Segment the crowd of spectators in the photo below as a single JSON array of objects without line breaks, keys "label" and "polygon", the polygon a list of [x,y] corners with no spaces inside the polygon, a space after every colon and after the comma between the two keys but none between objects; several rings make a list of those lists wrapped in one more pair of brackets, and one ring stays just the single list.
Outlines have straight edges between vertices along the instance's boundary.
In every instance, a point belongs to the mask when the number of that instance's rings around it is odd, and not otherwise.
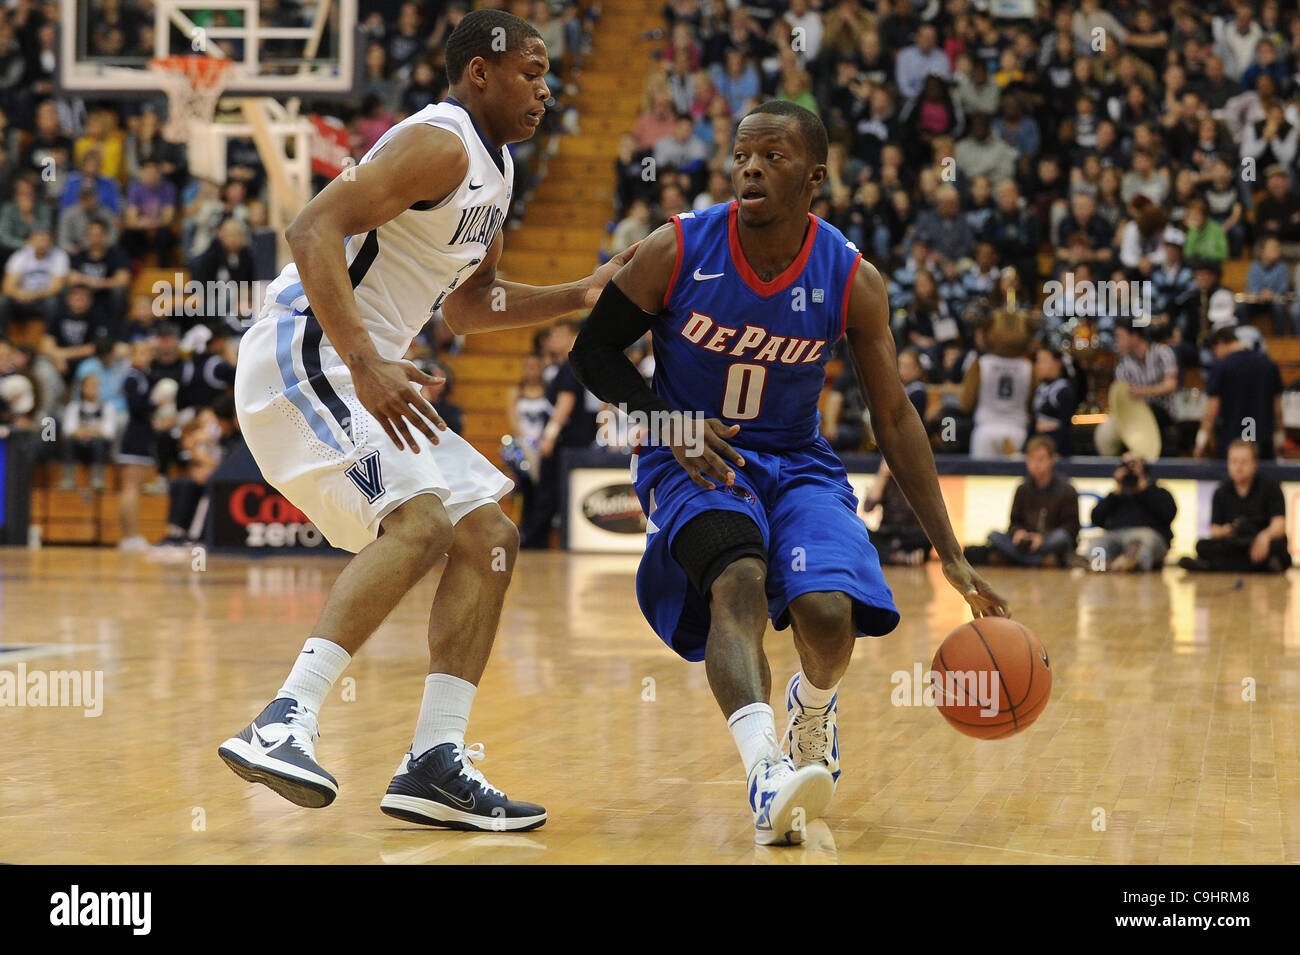
[{"label": "crowd of spectators", "polygon": [[[747,110],[768,97],[795,101],[820,114],[831,138],[828,178],[812,210],[841,229],[886,276],[897,345],[916,350],[923,384],[956,387],[979,354],[978,327],[993,311],[1008,305],[1036,311],[1046,356],[1025,400],[1024,418],[1007,429],[1033,435],[1045,404],[1055,416],[1052,436],[1063,453],[1089,453],[1092,447],[1074,448],[1069,419],[1081,404],[1102,411],[1105,380],[1090,380],[1083,366],[1128,375],[1161,420],[1166,455],[1198,451],[1174,424],[1172,392],[1190,381],[1218,381],[1210,338],[1220,328],[1234,328],[1248,349],[1264,348],[1255,320],[1277,335],[1300,333],[1300,13],[1277,0],[1140,3],[1130,0],[1001,4],[1002,17],[975,0],[671,0],[664,7],[663,45],[645,81],[644,109],[621,138],[615,172],[615,215],[605,253],[614,254],[678,212],[729,200],[732,130]],[[1225,262],[1239,260],[1246,281],[1224,287]],[[830,422],[849,450],[858,428]],[[948,452],[969,449],[969,421],[959,442],[941,445]],[[1103,290],[1123,284],[1125,298],[1107,300]],[[1123,450],[1103,432],[1104,454]]]}]

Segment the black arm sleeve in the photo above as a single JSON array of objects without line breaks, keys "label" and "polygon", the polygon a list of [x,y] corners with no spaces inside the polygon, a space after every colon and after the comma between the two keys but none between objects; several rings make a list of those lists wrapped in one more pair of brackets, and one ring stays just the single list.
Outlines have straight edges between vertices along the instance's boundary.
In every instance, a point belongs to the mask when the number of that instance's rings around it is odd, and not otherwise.
[{"label": "black arm sleeve", "polygon": [[673,410],[645,382],[638,370],[623,352],[650,330],[654,317],[641,309],[611,280],[606,286],[576,339],[569,356],[570,366],[575,376],[586,388],[603,401],[622,406],[628,411],[652,412]]}]

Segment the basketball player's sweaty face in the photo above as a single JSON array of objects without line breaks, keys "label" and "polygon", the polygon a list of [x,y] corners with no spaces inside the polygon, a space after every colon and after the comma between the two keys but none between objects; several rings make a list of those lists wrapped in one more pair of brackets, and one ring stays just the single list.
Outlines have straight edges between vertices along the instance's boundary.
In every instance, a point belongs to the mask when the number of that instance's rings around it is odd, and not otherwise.
[{"label": "basketball player's sweaty face", "polygon": [[544,42],[540,38],[530,37],[516,50],[505,53],[495,62],[487,62],[487,82],[484,88],[484,103],[489,121],[493,128],[490,132],[493,139],[502,144],[517,142],[531,138],[539,127],[551,94],[546,82],[549,63]]},{"label": "basketball player's sweaty face", "polygon": [[786,218],[807,216],[814,188],[825,178],[825,167],[812,162],[795,121],[791,118],[770,114],[754,114],[742,120],[737,130],[733,152],[732,185],[739,203],[739,217],[747,227],[761,227]]}]

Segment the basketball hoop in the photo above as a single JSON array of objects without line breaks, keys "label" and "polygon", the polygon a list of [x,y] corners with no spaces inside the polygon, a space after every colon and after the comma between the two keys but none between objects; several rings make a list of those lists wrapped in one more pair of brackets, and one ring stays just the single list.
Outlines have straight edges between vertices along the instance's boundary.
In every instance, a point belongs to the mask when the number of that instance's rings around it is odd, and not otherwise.
[{"label": "basketball hoop", "polygon": [[210,124],[214,118],[217,104],[225,88],[228,71],[235,65],[235,60],[199,55],[180,55],[150,59],[149,68],[156,74],[159,84],[167,95],[169,103],[168,119],[163,130],[163,136],[171,142],[190,143],[202,124]]}]

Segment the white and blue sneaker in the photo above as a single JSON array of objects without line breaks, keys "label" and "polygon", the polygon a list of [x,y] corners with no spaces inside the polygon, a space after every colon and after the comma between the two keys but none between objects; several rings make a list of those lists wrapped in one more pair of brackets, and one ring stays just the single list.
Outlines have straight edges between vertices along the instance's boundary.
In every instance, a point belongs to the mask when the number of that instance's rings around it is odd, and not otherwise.
[{"label": "white and blue sneaker", "polygon": [[810,765],[821,765],[828,769],[835,784],[841,775],[838,744],[837,715],[838,693],[834,695],[827,706],[819,708],[805,707],[799,696],[801,674],[796,671],[786,686],[786,704],[790,719],[786,731],[783,748],[797,768]]},{"label": "white and blue sneaker", "polygon": [[538,805],[509,799],[503,792],[491,785],[472,763],[485,757],[481,742],[467,747],[448,742],[431,748],[417,757],[407,752],[380,803],[383,813],[408,822],[453,829],[495,832],[521,832],[538,828],[546,822],[546,810]]},{"label": "white and blue sneaker", "polygon": [[338,782],[315,761],[314,744],[320,733],[316,716],[292,698],[282,697],[269,704],[256,719],[237,735],[225,741],[218,749],[218,754],[234,772],[245,780],[263,784],[294,804],[309,808],[320,808],[331,804],[338,792]]},{"label": "white and blue sneaker", "polygon": [[830,802],[835,783],[825,766],[815,765],[796,768],[788,757],[777,755],[770,758],[764,758],[756,764],[748,780],[749,799],[755,820],[755,842],[760,845],[796,845],[805,842],[807,824],[820,817]]}]

